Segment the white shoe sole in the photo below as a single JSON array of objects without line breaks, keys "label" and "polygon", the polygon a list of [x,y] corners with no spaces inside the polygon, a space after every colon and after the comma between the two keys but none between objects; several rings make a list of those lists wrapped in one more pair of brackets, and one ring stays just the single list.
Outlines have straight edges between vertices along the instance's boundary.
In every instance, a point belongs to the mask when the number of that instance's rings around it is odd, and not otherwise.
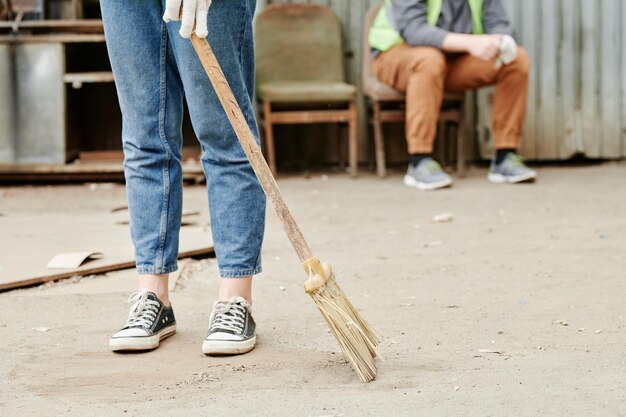
[{"label": "white shoe sole", "polygon": [[174,325],[164,328],[158,333],[150,337],[136,337],[114,338],[110,338],[109,345],[112,351],[122,351],[145,350],[149,350],[157,348],[162,340],[172,335],[176,332],[176,325]]},{"label": "white shoe sole", "polygon": [[205,355],[234,355],[247,353],[254,349],[256,342],[256,335],[251,338],[243,341],[213,340],[205,340],[202,345],[202,350]]},{"label": "white shoe sole", "polygon": [[488,175],[488,180],[493,183],[503,184],[504,183],[516,183],[533,181],[537,178],[537,174],[535,171],[531,171],[523,175],[515,176],[510,176],[508,177],[498,173],[491,173],[491,171]]},{"label": "white shoe sole", "polygon": [[408,187],[416,188],[423,191],[429,191],[442,188],[449,187],[452,185],[453,181],[449,178],[443,181],[438,182],[434,183],[425,183],[417,181],[415,178],[409,175],[405,175],[404,180],[404,185]]}]

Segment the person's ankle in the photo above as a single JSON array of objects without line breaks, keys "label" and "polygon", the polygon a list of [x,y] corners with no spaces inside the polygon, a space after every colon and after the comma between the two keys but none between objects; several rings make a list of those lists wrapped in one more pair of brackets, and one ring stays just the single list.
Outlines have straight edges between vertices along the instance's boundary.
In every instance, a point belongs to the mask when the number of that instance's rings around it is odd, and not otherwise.
[{"label": "person's ankle", "polygon": [[148,274],[140,274],[138,281],[138,290],[146,289],[151,292],[155,294],[160,301],[167,307],[171,306],[170,305],[169,294],[169,275],[167,274],[160,275]]},{"label": "person's ankle", "polygon": [[163,293],[159,293],[154,291],[152,291],[163,304],[166,307],[170,307],[171,305],[170,298],[169,300],[169,295],[167,292]]},{"label": "person's ankle", "polygon": [[218,293],[218,299],[221,301],[226,302],[230,301],[233,297],[242,297],[252,306],[252,279],[251,275],[246,277],[230,278],[221,278]]},{"label": "person's ankle", "polygon": [[432,158],[432,154],[430,153],[418,153],[414,154],[410,154],[410,164],[412,167],[416,167],[423,159]]},{"label": "person's ankle", "polygon": [[502,149],[497,149],[495,154],[494,157],[494,161],[496,165],[501,163],[506,157],[509,153],[516,153],[516,149],[514,148],[500,148]]}]

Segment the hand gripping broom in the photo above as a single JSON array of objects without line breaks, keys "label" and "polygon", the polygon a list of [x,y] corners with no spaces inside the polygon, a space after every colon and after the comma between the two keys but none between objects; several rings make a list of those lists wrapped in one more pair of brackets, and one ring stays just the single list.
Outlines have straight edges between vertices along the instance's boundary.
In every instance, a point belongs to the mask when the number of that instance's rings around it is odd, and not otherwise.
[{"label": "hand gripping broom", "polygon": [[304,286],[306,291],[312,298],[337,341],[346,358],[350,361],[364,383],[375,379],[377,371],[375,362],[376,348],[380,340],[367,323],[355,309],[336,281],[329,264],[321,263],[312,253],[281,195],[279,189],[232,92],[217,60],[210,46],[206,40],[197,37],[194,32],[191,36],[191,41],[251,165],[263,189],[273,204],[284,229],[308,276]]}]

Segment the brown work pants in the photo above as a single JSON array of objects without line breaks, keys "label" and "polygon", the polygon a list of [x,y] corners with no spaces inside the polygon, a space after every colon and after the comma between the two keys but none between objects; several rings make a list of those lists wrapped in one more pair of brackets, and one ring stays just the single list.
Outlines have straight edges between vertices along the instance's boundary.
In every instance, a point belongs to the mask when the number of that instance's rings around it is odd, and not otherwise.
[{"label": "brown work pants", "polygon": [[406,94],[406,135],[409,154],[431,153],[436,135],[436,128],[445,91],[457,93],[495,84],[495,93],[493,99],[493,132],[496,149],[518,148],[526,112],[529,64],[528,54],[520,47],[516,61],[497,69],[494,61],[485,61],[467,54],[447,54],[436,48],[419,46],[415,47],[403,43],[379,55],[374,61],[373,68],[379,80],[390,85]]}]

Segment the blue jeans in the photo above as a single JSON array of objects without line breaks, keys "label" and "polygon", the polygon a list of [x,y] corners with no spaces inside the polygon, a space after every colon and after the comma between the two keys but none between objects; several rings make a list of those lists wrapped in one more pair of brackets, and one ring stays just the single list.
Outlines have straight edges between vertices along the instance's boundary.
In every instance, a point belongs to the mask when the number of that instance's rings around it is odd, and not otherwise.
[{"label": "blue jeans", "polygon": [[[178,245],[182,206],[182,169],[181,165],[183,100],[187,102],[193,127],[202,149],[202,165],[206,177],[213,238],[221,277],[243,277],[261,272],[260,256],[265,220],[265,196],[189,40],[180,37],[178,21],[166,24],[162,20],[164,0],[100,0],[108,49],[123,118],[123,132],[124,166],[130,215],[131,236],[134,244],[137,272],[144,274],[165,274],[177,270]],[[251,129],[258,141],[258,129],[253,109],[254,75],[254,54],[252,34],[252,21],[256,0],[214,0],[208,15],[209,40]]]}]

